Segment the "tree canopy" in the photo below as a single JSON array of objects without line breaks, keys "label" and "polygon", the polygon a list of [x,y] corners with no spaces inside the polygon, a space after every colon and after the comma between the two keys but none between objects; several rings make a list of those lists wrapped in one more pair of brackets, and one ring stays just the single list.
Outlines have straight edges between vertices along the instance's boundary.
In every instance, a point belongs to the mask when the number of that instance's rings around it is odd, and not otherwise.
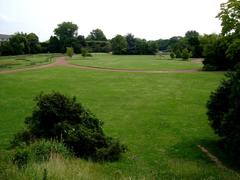
[{"label": "tree canopy", "polygon": [[238,0],[228,0],[228,2],[224,3],[221,4],[221,10],[217,17],[222,21],[221,23],[222,27],[222,31],[223,35],[235,34],[238,36],[240,36],[240,1]]},{"label": "tree canopy", "polygon": [[88,35],[87,40],[94,41],[107,41],[107,39],[102,30],[100,29],[95,29],[91,31],[89,37]]}]

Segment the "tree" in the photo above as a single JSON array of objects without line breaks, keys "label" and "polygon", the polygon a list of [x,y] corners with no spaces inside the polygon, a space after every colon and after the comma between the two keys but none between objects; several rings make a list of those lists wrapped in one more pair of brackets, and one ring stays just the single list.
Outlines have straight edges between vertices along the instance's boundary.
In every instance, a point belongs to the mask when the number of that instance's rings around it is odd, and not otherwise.
[{"label": "tree", "polygon": [[28,54],[30,50],[29,45],[27,38],[27,34],[23,33],[16,33],[16,34],[12,36],[9,40],[9,46],[10,46],[12,51],[11,53],[15,55],[24,54]]},{"label": "tree", "polygon": [[203,47],[204,62],[203,60],[204,68],[204,70],[225,70],[229,68],[230,68],[229,62],[227,58],[225,53],[227,50],[227,39],[222,36],[214,34],[210,35],[205,35],[204,39],[202,39]]},{"label": "tree", "polygon": [[100,29],[96,29],[91,31],[89,37],[88,35],[87,40],[92,41],[107,41],[107,39],[102,30]]},{"label": "tree", "polygon": [[169,51],[170,49],[170,45],[169,47],[170,41],[169,39],[159,39],[158,42],[159,50],[162,51]]},{"label": "tree", "polygon": [[200,36],[198,32],[196,31],[188,31],[187,33],[186,31],[185,37],[187,41],[187,44],[188,48],[192,53],[192,57],[197,58],[202,57],[202,49],[200,45],[200,41],[199,38]]},{"label": "tree", "polygon": [[146,40],[144,39],[136,38],[136,46],[137,54],[138,54],[142,55],[147,54],[148,50],[148,44]]},{"label": "tree", "polygon": [[240,1],[238,0],[228,0],[228,2],[224,3],[221,4],[221,10],[217,17],[223,22],[221,22],[222,28],[222,34],[225,35],[237,35],[239,38],[240,34]]},{"label": "tree", "polygon": [[40,42],[41,50],[40,52],[43,53],[48,53],[49,51],[49,41],[44,41],[46,42]]},{"label": "tree", "polygon": [[74,39],[77,37],[78,26],[77,25],[72,23],[73,22],[64,22],[60,24],[58,24],[58,26],[55,30],[54,28],[54,32],[56,36],[60,42],[61,46],[61,52],[65,52],[67,46],[68,47],[72,47]]},{"label": "tree", "polygon": [[151,55],[155,55],[158,51],[158,46],[156,41],[148,41],[147,43],[148,47],[147,52],[145,54]]},{"label": "tree", "polygon": [[39,53],[41,49],[41,45],[40,45],[38,36],[36,34],[32,33],[31,33],[27,35],[28,44],[29,44],[30,53],[33,54]]},{"label": "tree", "polygon": [[240,62],[240,39],[235,39],[230,45],[227,50],[226,53],[227,57],[229,60],[230,67],[232,67],[232,68],[237,64]]},{"label": "tree", "polygon": [[61,47],[60,40],[55,36],[51,36],[49,40],[49,45],[48,50],[49,48],[49,52],[54,53],[60,53],[61,51]]},{"label": "tree", "polygon": [[137,54],[136,45],[136,38],[135,40],[134,35],[130,34],[127,34],[126,37],[127,43],[128,45],[127,50],[127,54],[134,55],[132,54]]},{"label": "tree", "polygon": [[240,123],[239,119],[240,115],[240,70],[239,66],[235,72],[231,72],[226,75],[226,79],[222,82],[215,92],[211,93],[210,99],[207,104],[207,109],[208,109],[207,113],[210,123],[216,134],[218,134],[222,139],[225,148],[233,159],[238,163],[240,163],[240,159],[239,155],[240,151]]},{"label": "tree", "polygon": [[112,44],[112,48],[113,54],[126,54],[128,45],[127,42],[127,41],[125,37],[120,35],[117,35],[111,40]]}]

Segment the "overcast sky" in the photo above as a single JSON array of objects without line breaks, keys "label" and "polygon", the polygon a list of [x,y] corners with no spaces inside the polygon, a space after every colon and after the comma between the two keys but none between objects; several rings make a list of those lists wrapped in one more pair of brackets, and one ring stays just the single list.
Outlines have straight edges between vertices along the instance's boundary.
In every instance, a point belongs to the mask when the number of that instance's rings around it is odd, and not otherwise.
[{"label": "overcast sky", "polygon": [[53,33],[54,28],[56,28],[58,24],[64,21],[71,21],[79,26],[79,34],[87,36],[91,30],[98,28],[102,29],[107,37],[107,38],[111,38],[118,34],[124,35],[128,33],[132,33],[137,37],[144,38],[148,40],[154,40],[162,38],[169,38],[176,35],[183,36],[187,30],[197,30],[200,34],[219,33],[221,29],[219,20],[215,18],[220,9],[220,4],[227,1],[225,0],[0,0],[0,34],[12,34],[16,32],[33,32],[37,34],[42,42],[43,41],[48,40]]}]

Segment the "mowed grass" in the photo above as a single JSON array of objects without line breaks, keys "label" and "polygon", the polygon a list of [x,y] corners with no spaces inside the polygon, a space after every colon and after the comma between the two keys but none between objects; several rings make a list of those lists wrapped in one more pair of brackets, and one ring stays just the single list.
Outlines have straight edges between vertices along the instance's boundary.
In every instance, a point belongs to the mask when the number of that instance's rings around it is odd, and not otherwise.
[{"label": "mowed grass", "polygon": [[[75,68],[56,67],[52,68],[11,74],[0,74],[1,87],[0,92],[0,147],[4,152],[13,134],[24,128],[24,118],[30,115],[34,105],[33,98],[41,92],[50,92],[54,90],[72,96],[74,95],[99,118],[105,122],[104,129],[107,135],[119,138],[121,142],[127,145],[129,149],[118,162],[93,163],[77,159],[66,160],[57,158],[45,163],[30,164],[25,170],[19,170],[9,165],[4,165],[6,161],[0,162],[6,168],[0,172],[10,173],[6,177],[17,179],[42,178],[43,169],[47,169],[48,175],[51,179],[161,179],[240,179],[236,172],[219,168],[204,154],[196,147],[199,143],[207,148],[218,140],[208,123],[205,106],[211,92],[216,88],[223,77],[223,73],[201,72],[189,74],[154,74],[114,72],[83,71]],[[221,150],[215,148],[214,153],[221,155]]]},{"label": "mowed grass", "polygon": [[85,57],[85,58],[80,55],[74,55],[70,62],[74,64],[77,64],[85,66],[89,66],[106,68],[125,69],[147,70],[183,70],[196,69],[200,69],[202,68],[202,64],[199,59],[191,59],[188,61],[184,61],[180,59],[172,59],[168,56],[164,55],[161,56],[157,55],[153,56],[149,55],[126,55],[122,56],[118,55],[102,54],[93,54],[93,57]]},{"label": "mowed grass", "polygon": [[24,68],[32,66],[45,64],[50,63],[53,61],[53,57],[57,55],[55,54],[40,54],[36,55],[29,55],[11,56],[0,56],[0,71],[3,70],[8,70],[13,69]]}]

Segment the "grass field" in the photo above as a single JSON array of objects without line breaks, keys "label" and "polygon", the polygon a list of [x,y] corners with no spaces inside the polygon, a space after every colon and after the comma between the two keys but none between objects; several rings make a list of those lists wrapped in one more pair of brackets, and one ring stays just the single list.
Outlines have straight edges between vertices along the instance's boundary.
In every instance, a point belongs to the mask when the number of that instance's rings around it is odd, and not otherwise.
[{"label": "grass field", "polygon": [[30,55],[12,56],[0,56],[0,71],[3,70],[15,69],[28,67],[38,65],[50,63],[52,62],[53,58],[56,55],[50,54],[40,54],[36,55]]},{"label": "grass field", "polygon": [[202,63],[197,60],[184,61],[180,59],[176,59],[172,60],[169,56],[163,56],[155,55],[157,56],[144,55],[140,56],[134,55],[127,56],[129,55],[122,56],[106,54],[93,54],[93,57],[86,57],[84,58],[80,55],[78,55],[74,56],[70,62],[74,64],[77,64],[85,66],[90,66],[108,68],[132,69],[151,70],[182,70],[197,69],[201,69],[202,67]]},{"label": "grass field", "polygon": [[[67,159],[55,158],[48,162],[32,164],[24,170],[18,170],[7,162],[5,157],[0,158],[0,176],[16,179],[41,179],[43,170],[47,168],[50,179],[120,179],[125,178],[140,179],[239,179],[236,173],[230,170],[221,169],[211,162],[207,156],[198,149],[197,144],[207,147],[214,154],[220,157],[224,157],[220,150],[214,146],[217,139],[209,125],[207,119],[205,106],[211,91],[215,89],[223,77],[223,73],[201,72],[189,74],[153,74],[118,72],[85,71],[73,68],[61,67],[48,68],[12,74],[0,74],[0,81],[1,86],[0,93],[0,149],[5,155],[9,141],[14,133],[24,128],[24,118],[31,114],[34,105],[33,98],[42,91],[46,92],[57,91],[70,95],[74,95],[98,117],[105,122],[104,127],[106,134],[115,137],[128,146],[128,151],[118,162],[94,163],[78,159]],[[172,61],[174,66],[179,68],[178,62]],[[129,63],[129,69],[136,63],[134,58],[134,63]],[[127,60],[127,56],[123,56],[123,61],[132,62]],[[135,56],[136,60],[147,57]],[[155,60],[160,63],[165,60]],[[121,58],[117,56],[112,58]]]}]

